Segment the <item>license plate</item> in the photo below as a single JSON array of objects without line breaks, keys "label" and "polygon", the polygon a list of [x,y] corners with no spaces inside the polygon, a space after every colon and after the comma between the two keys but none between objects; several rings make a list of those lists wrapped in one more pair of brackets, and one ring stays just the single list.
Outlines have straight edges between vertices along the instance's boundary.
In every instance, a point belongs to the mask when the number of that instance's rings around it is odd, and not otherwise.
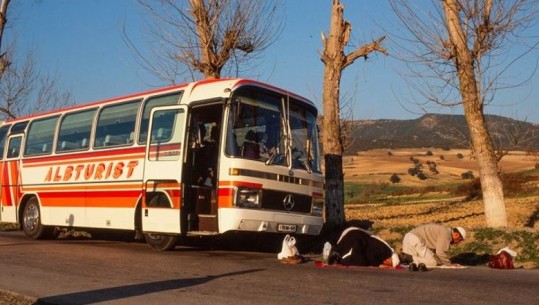
[{"label": "license plate", "polygon": [[292,233],[296,232],[297,227],[296,225],[286,224],[278,224],[277,229],[278,232],[288,233]]}]

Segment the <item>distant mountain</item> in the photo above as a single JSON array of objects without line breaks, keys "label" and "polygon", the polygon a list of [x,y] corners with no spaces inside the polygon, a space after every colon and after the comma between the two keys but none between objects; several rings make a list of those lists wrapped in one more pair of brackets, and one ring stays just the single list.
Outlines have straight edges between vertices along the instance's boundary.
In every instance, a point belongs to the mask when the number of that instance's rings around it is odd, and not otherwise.
[{"label": "distant mountain", "polygon": [[[353,154],[357,151],[384,148],[392,149],[405,148],[440,148],[445,149],[470,147],[469,135],[464,115],[426,114],[419,118],[411,120],[390,120],[386,119],[374,120],[359,120],[351,122],[351,145],[346,149],[345,154]],[[508,148],[518,150],[539,150],[539,125],[494,115],[485,115],[491,135],[497,147]]]}]

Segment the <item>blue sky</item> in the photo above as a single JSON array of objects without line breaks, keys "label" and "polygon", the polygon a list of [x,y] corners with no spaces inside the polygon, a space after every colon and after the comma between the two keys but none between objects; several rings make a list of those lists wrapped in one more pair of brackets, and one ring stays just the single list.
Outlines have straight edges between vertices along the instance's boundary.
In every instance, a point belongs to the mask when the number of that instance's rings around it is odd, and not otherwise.
[{"label": "blue sky", "polygon": [[[8,35],[15,36],[21,55],[26,48],[33,48],[37,56],[39,68],[50,73],[59,73],[61,85],[73,95],[77,103],[89,102],[146,90],[166,84],[153,78],[137,64],[132,54],[122,39],[122,25],[126,24],[130,33],[139,33],[144,19],[135,0],[44,0],[40,1],[24,0],[11,2]],[[321,111],[321,89],[323,78],[323,65],[319,58],[321,47],[320,32],[328,33],[331,0],[284,0],[285,12],[285,22],[284,29],[278,40],[265,52],[257,62],[251,64],[254,68],[241,76],[260,80],[293,91],[314,101]],[[394,57],[375,54],[366,61],[359,59],[344,72],[341,93],[351,100],[354,119],[411,119],[419,117],[423,111],[403,98],[408,94],[408,89],[399,72],[403,67]],[[396,23],[387,1],[371,1],[341,0],[345,7],[345,18],[352,23],[352,44],[357,47],[386,34],[383,28],[391,28]],[[498,93],[497,98],[487,109],[487,113],[496,114],[539,123],[539,75],[535,75],[525,86]],[[516,67],[514,73],[525,73],[537,64],[539,53],[535,52]],[[427,111],[435,113],[446,113],[461,114],[460,108],[442,108],[432,105]]]}]

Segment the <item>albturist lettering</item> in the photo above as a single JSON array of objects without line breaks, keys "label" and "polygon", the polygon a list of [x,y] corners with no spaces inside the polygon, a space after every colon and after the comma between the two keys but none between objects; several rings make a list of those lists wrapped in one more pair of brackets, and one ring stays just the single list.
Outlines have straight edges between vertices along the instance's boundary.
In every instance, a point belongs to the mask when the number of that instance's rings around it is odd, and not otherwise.
[{"label": "albturist lettering", "polygon": [[124,178],[127,179],[131,177],[135,169],[140,163],[136,160],[126,162],[122,161],[116,162],[79,164],[75,165],[59,166],[51,166],[46,175],[44,181],[47,182],[67,182],[85,180],[102,180],[111,178],[116,179]]}]

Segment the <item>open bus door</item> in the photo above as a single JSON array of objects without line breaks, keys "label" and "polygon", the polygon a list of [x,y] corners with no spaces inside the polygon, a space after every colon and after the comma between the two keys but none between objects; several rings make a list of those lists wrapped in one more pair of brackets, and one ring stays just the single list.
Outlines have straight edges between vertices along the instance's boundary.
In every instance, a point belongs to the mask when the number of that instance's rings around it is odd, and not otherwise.
[{"label": "open bus door", "polygon": [[21,147],[23,140],[23,135],[16,135],[8,138],[8,143],[6,155],[1,167],[1,186],[0,195],[1,193],[0,205],[1,213],[0,218],[2,222],[6,222],[13,223],[17,222],[18,187],[20,174],[19,173]]},{"label": "open bus door", "polygon": [[187,106],[168,106],[156,108],[152,111],[149,124],[149,134],[146,149],[143,180],[144,186],[142,209],[142,228],[147,242],[154,248],[161,250],[166,250],[174,247],[178,235],[182,233],[180,216],[182,189],[182,162],[185,151],[185,135]]}]

